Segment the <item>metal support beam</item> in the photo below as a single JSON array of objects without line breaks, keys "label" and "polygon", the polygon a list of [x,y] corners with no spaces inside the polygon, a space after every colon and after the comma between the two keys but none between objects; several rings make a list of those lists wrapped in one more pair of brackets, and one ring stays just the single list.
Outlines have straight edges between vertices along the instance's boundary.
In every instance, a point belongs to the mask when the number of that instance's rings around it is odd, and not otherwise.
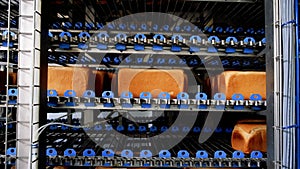
[{"label": "metal support beam", "polygon": [[38,124],[39,120],[39,102],[40,88],[35,86],[39,86],[40,82],[39,78],[40,70],[39,71],[40,63],[39,59],[40,57],[40,34],[41,30],[40,26],[41,2],[37,0],[20,0],[19,11],[19,39],[19,56],[18,85],[24,87],[19,87],[18,100],[17,120],[16,135],[17,142],[16,145],[17,150],[16,165],[17,168],[37,169],[38,159],[37,160],[38,154],[38,139],[36,134],[39,126]]}]

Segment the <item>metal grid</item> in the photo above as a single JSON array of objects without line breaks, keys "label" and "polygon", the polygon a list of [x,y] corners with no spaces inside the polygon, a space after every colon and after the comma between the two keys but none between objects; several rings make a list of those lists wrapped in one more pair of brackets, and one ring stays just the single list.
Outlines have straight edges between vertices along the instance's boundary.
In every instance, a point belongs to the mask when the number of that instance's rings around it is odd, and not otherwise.
[{"label": "metal grid", "polygon": [[[234,26],[238,26],[241,22],[246,27],[256,24],[259,28],[264,26],[264,3],[260,1],[253,3],[233,3],[201,2],[182,0],[177,0],[175,2],[161,0],[143,1],[138,0],[116,1],[107,1],[63,1],[66,3],[53,5],[59,7],[54,10],[49,10],[51,16],[56,16],[49,22],[57,21],[57,14],[60,14],[59,21],[64,22],[69,21],[73,22],[77,21],[96,22],[108,22],[114,19],[133,13],[148,11],[170,12],[176,15],[189,20],[195,23],[202,23],[201,27],[209,26],[212,22],[216,25],[223,25],[229,23]],[[18,139],[17,146],[17,166],[30,166],[30,168],[37,168],[37,157],[39,156],[37,151],[38,139],[34,133],[38,129],[39,121],[39,100],[34,100],[40,95],[39,90],[45,86],[40,85],[39,79],[40,63],[40,34],[41,30],[39,27],[41,8],[40,1],[23,0],[25,1],[11,1],[14,5],[20,3],[19,13],[20,11],[20,17],[19,21],[20,25],[19,36],[20,41],[19,46],[20,53],[19,57],[20,65],[18,72],[20,76],[19,81],[19,94],[20,98],[18,107],[17,122],[17,135]],[[220,144],[225,151],[232,154],[232,149],[220,139],[215,142],[208,142],[207,147],[215,147]],[[10,11],[14,16],[17,10],[12,9]],[[246,22],[243,20],[245,16],[250,16]],[[180,145],[176,149],[181,149],[185,145]],[[70,16],[70,9],[74,11]],[[30,131],[30,133],[22,132],[20,131]],[[10,107],[7,103],[6,110]],[[52,3],[56,3],[60,1],[52,1]],[[5,131],[5,136],[9,133]],[[66,137],[62,133],[61,137]],[[16,19],[8,16],[7,18]],[[51,138],[51,132],[48,137]],[[172,150],[174,155],[176,151]],[[198,13],[196,11],[204,11]],[[224,4],[226,7],[224,11]],[[213,151],[209,153],[212,155]],[[231,57],[230,55],[225,57]],[[44,164],[40,165],[44,167]],[[64,160],[63,156],[61,159]]]}]

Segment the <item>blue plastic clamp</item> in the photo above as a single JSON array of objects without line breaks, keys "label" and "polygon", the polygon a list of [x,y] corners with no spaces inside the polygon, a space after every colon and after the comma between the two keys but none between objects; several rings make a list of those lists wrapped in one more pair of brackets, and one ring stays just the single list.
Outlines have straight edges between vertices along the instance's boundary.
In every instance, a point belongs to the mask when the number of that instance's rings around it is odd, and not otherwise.
[{"label": "blue plastic clamp", "polygon": [[172,126],[171,131],[174,132],[178,132],[179,131],[179,127],[177,126]]},{"label": "blue plastic clamp", "polygon": [[108,23],[107,22],[107,27],[110,29],[115,29],[115,24],[112,22]]},{"label": "blue plastic clamp", "polygon": [[254,28],[248,28],[246,32],[250,34],[254,34],[255,32]]},{"label": "blue plastic clamp", "polygon": [[236,29],[236,33],[242,33],[244,31],[243,27],[239,27]]},{"label": "blue plastic clamp", "polygon": [[73,25],[72,24],[71,22],[63,22],[62,25],[63,28],[67,29],[71,29]]},{"label": "blue plastic clamp", "polygon": [[197,126],[196,125],[193,129],[193,132],[196,133],[200,133],[201,132],[201,128]]},{"label": "blue plastic clamp", "polygon": [[214,154],[214,158],[226,158],[226,153],[223,151],[216,151]]},{"label": "blue plastic clamp", "polygon": [[96,23],[97,30],[98,29],[100,30],[104,28],[104,24],[102,23]]},{"label": "blue plastic clamp", "polygon": [[[144,44],[136,44],[138,43],[134,44],[134,50],[139,51],[143,51],[145,48]],[[136,39],[141,39],[139,40],[144,41],[145,38],[146,40],[146,36],[143,34],[137,33],[139,34],[137,34],[133,37]]]},{"label": "blue plastic clamp", "polygon": [[[213,45],[209,45],[207,48],[207,52],[212,53],[217,53],[218,51],[218,49],[213,46],[214,44]],[[220,43],[220,39],[216,36],[211,36],[208,38],[208,42],[211,43],[212,43],[212,39],[213,41],[214,39],[215,43]]]},{"label": "blue plastic clamp", "polygon": [[[151,93],[149,92],[143,92],[141,93],[140,94],[140,99],[151,99],[152,97]],[[141,106],[143,108],[151,108],[151,104],[149,103],[142,103]]]},{"label": "blue plastic clamp", "polygon": [[[250,100],[255,101],[261,101],[262,100],[262,96],[259,94],[253,94],[250,96]],[[252,106],[252,109],[256,111],[262,110],[261,109],[261,107],[259,106]]]},{"label": "blue plastic clamp", "polygon": [[233,33],[234,32],[234,28],[232,26],[228,26],[227,28],[226,26],[226,33]]},{"label": "blue plastic clamp", "polygon": [[[90,98],[95,98],[96,96],[95,92],[91,90],[86,90],[83,95],[83,97]],[[86,102],[84,103],[86,107],[95,107],[96,106],[95,102],[91,101],[92,102]]]},{"label": "blue plastic clamp", "polygon": [[135,131],[135,126],[131,125],[129,125],[127,129],[130,133],[131,132]]},{"label": "blue plastic clamp", "polygon": [[137,26],[136,24],[130,24],[129,28],[132,30],[136,30]]},{"label": "blue plastic clamp", "polygon": [[[155,51],[162,51],[163,50],[163,46],[162,45],[154,44],[153,45],[152,50]],[[157,39],[161,41],[164,41],[165,37],[161,34],[155,34],[153,37],[153,39]]]},{"label": "blue plastic clamp", "polygon": [[85,25],[86,29],[91,30],[94,28],[95,28],[95,27],[94,23],[90,23],[92,22],[88,23],[85,23]]},{"label": "blue plastic clamp", "polygon": [[250,155],[250,158],[263,158],[263,154],[259,151],[252,151]]},{"label": "blue plastic clamp", "polygon": [[140,153],[140,157],[143,158],[151,158],[152,156],[152,152],[149,150],[142,150]]},{"label": "blue plastic clamp", "polygon": [[182,129],[182,132],[187,133],[191,130],[190,127],[186,126],[185,125]]},{"label": "blue plastic clamp", "polygon": [[[88,49],[88,45],[87,42],[82,42],[84,43],[81,42],[79,43],[78,44],[78,48],[81,49]],[[80,38],[87,37],[89,39],[90,38],[90,34],[87,32],[82,32],[77,36]]]},{"label": "blue plastic clamp", "polygon": [[125,130],[123,125],[118,125],[116,129],[118,132],[121,132]]},{"label": "blue plastic clamp", "polygon": [[[181,46],[174,44],[172,44],[171,49],[171,51],[176,52],[180,52],[182,48]],[[183,37],[182,36],[178,34],[174,34],[171,39],[173,42],[174,39],[178,39],[179,42],[182,42],[183,41]]]},{"label": "blue plastic clamp", "polygon": [[193,42],[195,39],[197,43],[201,43],[201,37],[197,35],[193,35],[195,36],[191,36],[189,41],[190,41],[191,44],[190,45],[189,52],[193,53],[198,52],[200,51],[200,47],[198,46],[196,45],[198,44],[193,44]]},{"label": "blue plastic clamp", "polygon": [[[6,47],[10,46],[8,47],[13,47],[14,43],[15,42],[10,41],[10,42],[8,45],[7,40],[5,40],[4,42],[3,40],[2,46]],[[6,30],[6,31],[3,32],[2,36],[7,36],[9,32],[9,35],[13,37],[17,35],[13,32],[11,30],[10,32]]]},{"label": "blue plastic clamp", "polygon": [[161,150],[159,153],[159,158],[171,158],[171,153],[167,150]]},{"label": "blue plastic clamp", "polygon": [[[182,100],[188,100],[189,98],[189,97],[188,93],[184,92],[180,92],[177,96],[177,99],[181,101]],[[189,105],[187,104],[180,104],[182,103],[178,104],[178,108],[181,109],[188,109],[189,107]]]},{"label": "blue plastic clamp", "polygon": [[204,31],[207,32],[211,33],[213,31],[213,27],[209,26],[205,26],[207,27],[204,27]]},{"label": "blue plastic clamp", "polygon": [[263,38],[261,41],[263,44],[264,46],[266,43],[266,38]]},{"label": "blue plastic clamp", "polygon": [[[133,98],[133,94],[132,93],[128,91],[124,91],[123,93],[122,91],[120,98],[129,99]],[[122,107],[128,108],[132,108],[133,106],[130,102],[128,103],[121,103]]]},{"label": "blue plastic clamp", "polygon": [[222,33],[223,32],[223,28],[220,26],[219,26],[215,28],[215,31],[218,33]]},{"label": "blue plastic clamp", "polygon": [[[252,37],[246,37],[245,39],[244,37],[244,41],[243,39],[244,44],[249,45],[251,41],[254,47],[255,43],[255,39]],[[253,54],[254,50],[253,48],[245,47],[243,51],[243,53],[248,54]]]},{"label": "blue plastic clamp", "polygon": [[16,151],[17,153],[16,148],[8,148],[6,152],[8,154],[6,155],[12,156],[16,156]]},{"label": "blue plastic clamp", "polygon": [[[114,93],[111,91],[105,91],[102,93],[102,97],[107,99],[111,99],[114,98]],[[103,103],[103,106],[106,107],[114,107],[114,104],[112,103]]]},{"label": "blue plastic clamp", "polygon": [[190,32],[192,28],[191,27],[190,25],[185,25],[183,28],[185,31]]},{"label": "blue plastic clamp", "polygon": [[[197,99],[195,100],[207,100],[207,96],[206,93],[199,93],[201,92],[197,93],[195,98]],[[199,104],[198,107],[200,109],[207,109],[207,105],[205,104]]]},{"label": "blue plastic clamp", "polygon": [[102,157],[114,157],[114,153],[115,154],[113,150],[110,149],[106,149],[102,151]]},{"label": "blue plastic clamp", "polygon": [[[76,92],[73,90],[66,90],[64,94],[65,97],[76,97]],[[74,102],[66,102],[66,104],[65,102],[66,106],[75,106],[76,103]]]},{"label": "blue plastic clamp", "polygon": [[154,133],[158,131],[157,127],[155,126],[151,126],[150,128],[150,132]]},{"label": "blue plastic clamp", "polygon": [[49,30],[48,35],[48,37],[53,38],[54,36]]},{"label": "blue plastic clamp", "polygon": [[59,22],[54,22],[56,23],[52,23],[52,27],[53,29],[57,29],[61,28],[61,26]]},{"label": "blue plastic clamp", "polygon": [[147,130],[148,129],[144,126],[139,126],[138,131],[139,129],[139,132],[143,133],[141,132],[146,132]]},{"label": "blue plastic clamp", "polygon": [[[224,93],[216,93],[214,96],[214,100],[226,100],[226,97]],[[216,105],[216,109],[224,110],[225,109],[225,105]]]},{"label": "blue plastic clamp", "polygon": [[154,31],[157,31],[159,27],[158,26],[157,24],[154,24],[152,28]]},{"label": "blue plastic clamp", "polygon": [[141,24],[141,29],[145,31],[147,31],[147,25],[145,24]]},{"label": "blue plastic clamp", "polygon": [[46,155],[52,157],[57,156],[57,152],[55,148],[47,148],[46,153]]},{"label": "blue plastic clamp", "polygon": [[126,29],[126,24],[122,23],[119,24],[119,29],[124,30]]},{"label": "blue plastic clamp", "polygon": [[92,149],[85,149],[83,152],[83,156],[89,157],[93,157],[97,155],[96,154],[94,150]]},{"label": "blue plastic clamp", "polygon": [[231,128],[226,128],[225,131],[227,133],[232,133],[233,129]]},{"label": "blue plastic clamp", "polygon": [[[70,43],[68,42],[60,42],[59,47],[61,49],[70,49]],[[59,34],[59,38],[60,36],[61,38],[65,36],[69,37],[71,40],[72,36],[70,32],[62,32]]]},{"label": "blue plastic clamp", "polygon": [[215,133],[220,133],[224,130],[220,127],[217,127],[215,130]]},{"label": "blue plastic clamp", "polygon": [[64,152],[64,156],[67,157],[75,157],[76,155],[76,151],[73,149],[66,149]]},{"label": "blue plastic clamp", "polygon": [[[159,99],[170,99],[171,97],[169,93],[167,92],[161,92],[158,96]],[[170,104],[169,104],[163,103],[165,104],[160,104],[160,108],[164,108],[169,109],[170,108]]]},{"label": "blue plastic clamp", "polygon": [[81,30],[83,27],[83,26],[82,22],[76,22],[75,25],[75,29]]},{"label": "blue plastic clamp", "polygon": [[[125,44],[117,43],[115,46],[116,50],[122,51],[126,50],[126,45]],[[128,36],[124,33],[120,33],[115,36],[115,37],[119,39],[126,39],[127,37]]]},{"label": "blue plastic clamp", "polygon": [[168,63],[169,65],[173,65],[177,63],[177,60],[172,58],[170,58],[169,60],[168,58]]},{"label": "blue plastic clamp", "polygon": [[207,133],[211,133],[212,131],[212,129],[208,127],[204,127],[203,130],[203,132]]},{"label": "blue plastic clamp", "polygon": [[[233,94],[232,96],[232,100],[238,101],[243,100],[244,100],[244,96],[241,94]],[[242,105],[234,105],[234,109],[237,110],[243,110],[244,108],[244,106]]]},{"label": "blue plastic clamp", "polygon": [[179,32],[181,29],[181,27],[179,26],[175,26],[174,30],[175,28],[175,31]]},{"label": "blue plastic clamp", "polygon": [[189,158],[189,152],[186,150],[180,150],[179,152],[178,150],[177,157],[180,158]]},{"label": "blue plastic clamp", "polygon": [[207,152],[203,150],[199,150],[198,152],[197,150],[196,157],[197,158],[208,158],[208,153]]},{"label": "blue plastic clamp", "polygon": [[112,125],[108,124],[105,125],[105,130],[108,131],[112,131],[113,129]]},{"label": "blue plastic clamp", "polygon": [[244,158],[245,156],[245,154],[241,151],[234,151],[232,155],[232,158]]},{"label": "blue plastic clamp", "polygon": [[51,90],[47,90],[47,96],[50,97],[57,97],[58,95],[56,90],[50,89]]},{"label": "blue plastic clamp", "polygon": [[[108,49],[108,45],[105,43],[107,42],[103,43],[98,43],[97,45],[97,49],[104,50]],[[105,32],[101,32],[97,34],[97,37],[100,39],[105,38],[109,39],[109,35]]]},{"label": "blue plastic clamp", "polygon": [[95,131],[99,131],[102,130],[102,126],[100,125],[95,125],[94,128]]},{"label": "blue plastic clamp", "polygon": [[124,157],[129,158],[133,158],[133,152],[131,150],[127,149],[123,150],[122,149],[121,156]]},{"label": "blue plastic clamp", "polygon": [[164,132],[168,130],[168,127],[166,126],[162,126],[160,130],[162,131],[160,132]]},{"label": "blue plastic clamp", "polygon": [[164,25],[163,28],[164,31],[169,31],[169,25]]},{"label": "blue plastic clamp", "polygon": [[[237,50],[233,47],[231,46],[234,45],[239,42],[238,41],[235,37],[234,37],[230,36],[226,38],[226,42],[228,46],[229,44],[229,47],[226,47],[225,52],[228,53],[235,53],[236,51]],[[232,40],[234,44],[231,44],[231,42]]]},{"label": "blue plastic clamp", "polygon": [[9,101],[8,99],[8,104],[13,105],[17,104],[17,98],[16,98],[18,95],[18,89],[9,89],[8,91]]}]

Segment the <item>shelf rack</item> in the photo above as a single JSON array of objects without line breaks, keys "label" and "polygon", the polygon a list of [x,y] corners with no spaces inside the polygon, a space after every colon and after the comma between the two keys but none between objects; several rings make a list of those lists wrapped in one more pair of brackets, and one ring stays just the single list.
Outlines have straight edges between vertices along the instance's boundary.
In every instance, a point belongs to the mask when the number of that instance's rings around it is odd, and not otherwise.
[{"label": "shelf rack", "polygon": [[[45,113],[59,110],[68,112],[79,109],[85,110],[84,106],[67,107],[60,105],[57,107],[47,107],[47,82],[46,78],[48,62],[47,57],[50,54],[57,55],[69,53],[69,55],[81,53],[86,53],[129,54],[133,53],[144,54],[175,55],[182,55],[183,57],[187,55],[208,56],[212,57],[221,55],[221,58],[225,58],[238,57],[242,59],[247,58],[260,58],[267,63],[266,67],[262,66],[259,70],[266,70],[269,75],[267,81],[274,82],[273,76],[274,71],[272,56],[274,45],[271,25],[273,21],[273,10],[268,6],[273,6],[273,2],[267,1],[257,1],[253,3],[240,3],[210,2],[182,0],[176,0],[176,3],[168,3],[167,1],[153,0],[151,5],[147,5],[146,1],[135,1],[138,3],[131,3],[131,1],[103,1],[103,4],[97,4],[98,1],[63,1],[61,4],[57,1],[21,0],[19,3],[19,31],[18,38],[19,64],[18,74],[19,82],[18,86],[19,92],[18,99],[17,126],[16,124],[17,135],[16,153],[6,157],[9,165],[14,164],[18,167],[21,166],[28,166],[33,169],[38,168],[45,168],[45,164],[52,165],[66,165],[66,162],[70,162],[78,166],[83,166],[85,162],[89,163],[93,166],[99,166],[103,165],[107,162],[115,165],[122,166],[127,165],[126,161],[137,167],[144,163],[144,159],[119,157],[109,158],[101,156],[102,149],[98,148],[92,144],[77,150],[78,156],[67,157],[62,154],[65,149],[73,147],[55,147],[59,155],[45,157],[47,147],[53,143],[52,137],[63,138],[69,135],[78,138],[78,133],[64,133],[56,131],[48,131],[41,134],[39,138],[35,133],[39,127],[46,124],[46,117]],[[198,26],[204,28],[212,22],[222,24],[227,22],[229,18],[234,18],[230,22],[233,26],[243,22],[243,27],[254,25],[258,27],[263,27],[266,19],[266,33],[267,45],[263,55],[259,54],[260,50],[256,51],[254,55],[249,54],[245,55],[240,53],[232,54],[224,54],[222,50],[217,54],[202,52],[190,54],[189,52],[171,52],[168,50],[161,52],[154,52],[149,49],[138,52],[132,49],[121,52],[113,49],[100,51],[95,49],[83,50],[74,49],[68,50],[64,50],[58,49],[55,45],[51,47],[48,40],[48,30],[54,29],[49,23],[59,20],[59,23],[64,22],[75,22],[77,19],[81,21],[92,23],[100,22],[107,23],[128,14],[126,10],[125,5],[133,13],[144,11],[149,11],[166,12],[169,10],[174,14],[183,18],[188,19],[193,23],[202,24]],[[267,154],[263,154],[263,158],[252,158],[248,155],[244,158],[236,159],[231,157],[233,151],[230,147],[230,143],[220,139],[208,142],[201,147],[196,139],[185,140],[171,151],[173,158],[167,159],[163,159],[155,157],[146,160],[153,167],[168,164],[174,167],[182,166],[201,167],[200,162],[209,166],[213,166],[221,164],[231,168],[233,164],[240,164],[246,166],[254,166],[260,164],[259,168],[274,168],[274,156],[275,145],[273,148],[273,127],[274,120],[273,103],[273,88],[272,84],[268,84],[268,98],[264,106],[264,118],[267,118],[268,128],[268,139],[269,146]],[[197,150],[208,149],[219,145],[223,145],[222,149],[227,153],[226,159],[214,157],[214,152],[218,150],[217,147],[209,152],[209,158],[198,160],[194,158]],[[192,152],[189,158],[177,158],[177,152],[181,149],[189,149],[183,145],[190,142],[197,146]],[[93,157],[85,157],[80,154],[87,147],[92,148],[98,153]],[[57,63],[64,66],[87,66],[83,63],[74,64],[62,63]],[[75,28],[60,28],[54,28],[58,31],[70,31]],[[218,33],[214,30],[209,33],[209,29],[203,32],[208,35]],[[103,69],[110,68],[118,68],[118,66],[108,66],[104,64]],[[261,112],[254,112],[246,110],[252,115],[259,115]],[[244,21],[245,16],[249,16],[247,22]],[[195,15],[195,11],[204,11]],[[235,35],[243,37],[245,33]],[[239,113],[229,109],[228,113],[232,112]],[[229,67],[233,70],[237,67]],[[253,70],[258,68],[247,68]],[[265,19],[263,14],[265,11]],[[253,36],[261,36],[255,34]]]}]

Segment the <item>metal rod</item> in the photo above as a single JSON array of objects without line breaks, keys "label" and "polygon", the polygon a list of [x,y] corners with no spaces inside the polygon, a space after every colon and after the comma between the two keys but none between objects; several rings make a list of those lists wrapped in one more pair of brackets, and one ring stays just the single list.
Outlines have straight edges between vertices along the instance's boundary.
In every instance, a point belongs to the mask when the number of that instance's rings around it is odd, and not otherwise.
[{"label": "metal rod", "polygon": [[[6,77],[6,95],[9,95],[8,94],[9,86],[9,69],[10,71],[9,64],[10,50],[10,22],[11,12],[10,14],[11,8],[11,0],[8,0],[8,11],[7,16],[8,14],[7,22],[8,24],[7,29],[8,33],[7,44],[7,54]],[[7,136],[8,130],[8,109],[9,111],[8,107],[9,97],[7,96],[6,99],[5,115],[6,114],[5,136],[5,169],[7,169],[7,155],[8,143],[8,134]]]}]

